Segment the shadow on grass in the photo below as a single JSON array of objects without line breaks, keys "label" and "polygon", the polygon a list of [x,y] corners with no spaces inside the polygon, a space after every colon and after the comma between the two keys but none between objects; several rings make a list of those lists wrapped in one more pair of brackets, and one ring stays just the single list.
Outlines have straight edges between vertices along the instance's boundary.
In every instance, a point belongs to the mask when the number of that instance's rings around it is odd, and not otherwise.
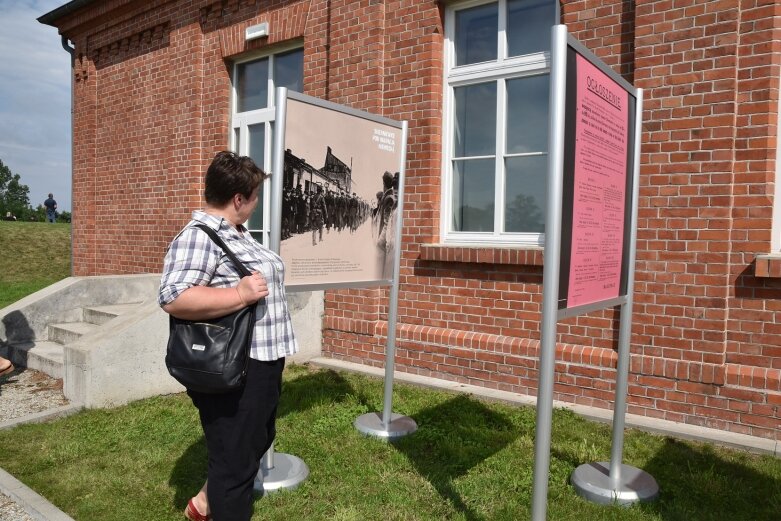
[{"label": "shadow on grass", "polygon": [[[288,414],[305,411],[323,402],[338,402],[352,392],[352,387],[342,376],[331,370],[305,374],[294,379],[284,382],[281,400],[279,405],[277,419],[281,418]],[[207,456],[205,440],[202,433],[198,441],[190,445],[177,460],[169,478],[169,484],[175,491],[173,500],[177,508],[184,509],[188,501],[202,486],[207,474]],[[284,436],[284,432],[278,434]]]},{"label": "shadow on grass", "polygon": [[655,478],[661,490],[658,501],[642,505],[643,510],[657,513],[661,519],[668,520],[694,519],[704,521],[718,520],[775,521],[781,519],[781,477],[771,475],[771,464],[767,465],[768,473],[761,473],[741,463],[740,459],[753,457],[742,452],[731,453],[735,461],[726,460],[711,445],[691,445],[668,437],[644,469]]},{"label": "shadow on grass", "polygon": [[[755,457],[746,453],[733,452],[735,462],[723,458],[712,445],[688,444],[669,437],[659,441],[659,448],[648,462],[640,467],[655,479],[660,489],[659,497],[655,501],[638,504],[639,509],[665,521],[695,520],[700,521],[781,521],[781,476],[772,476],[772,465],[768,464],[768,474],[761,473],[741,463],[741,459]],[[590,461],[579,461],[575,454],[555,450],[551,452],[557,458],[571,465],[573,469]],[[624,457],[624,463],[633,464]]]},{"label": "shadow on grass", "polygon": [[320,370],[314,373],[308,373],[283,383],[283,390],[278,412],[278,418],[282,418],[289,414],[297,412],[303,412],[323,403],[334,403],[342,401],[346,396],[353,393],[352,385],[338,373],[332,370]]},{"label": "shadow on grass", "polygon": [[483,404],[462,394],[445,402],[415,414],[414,418],[419,427],[417,432],[410,436],[395,441],[393,446],[407,457],[418,472],[430,482],[444,500],[448,502],[468,520],[483,519],[464,502],[453,481],[494,454],[502,450],[519,435],[517,429],[502,415],[491,410]]},{"label": "shadow on grass", "polygon": [[199,491],[205,480],[207,469],[207,457],[205,439],[202,434],[198,441],[189,446],[177,460],[171,473],[169,480],[169,484],[174,491],[173,503],[179,510],[183,510],[190,498]]}]

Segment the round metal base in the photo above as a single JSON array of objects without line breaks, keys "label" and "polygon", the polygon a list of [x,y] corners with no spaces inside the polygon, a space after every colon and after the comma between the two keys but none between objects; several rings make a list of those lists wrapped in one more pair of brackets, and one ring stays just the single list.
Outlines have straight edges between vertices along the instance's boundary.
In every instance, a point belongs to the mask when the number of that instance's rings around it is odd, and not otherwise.
[{"label": "round metal base", "polygon": [[580,465],[572,474],[570,480],[578,495],[594,503],[627,505],[641,501],[651,501],[656,499],[659,493],[659,488],[654,478],[644,471],[622,463],[620,473],[620,480],[617,486],[613,486],[609,474],[610,466],[609,462],[596,462]]},{"label": "round metal base", "polygon": [[391,413],[390,421],[387,426],[383,425],[382,416],[380,413],[374,412],[362,415],[357,418],[354,423],[355,428],[364,434],[378,437],[386,439],[395,439],[412,433],[417,430],[417,424],[412,418],[393,413]]},{"label": "round metal base", "polygon": [[274,453],[273,458],[273,467],[266,469],[262,463],[254,483],[254,487],[255,491],[264,494],[286,489],[287,490],[295,488],[308,477],[309,473],[308,466],[298,457],[283,453]]}]

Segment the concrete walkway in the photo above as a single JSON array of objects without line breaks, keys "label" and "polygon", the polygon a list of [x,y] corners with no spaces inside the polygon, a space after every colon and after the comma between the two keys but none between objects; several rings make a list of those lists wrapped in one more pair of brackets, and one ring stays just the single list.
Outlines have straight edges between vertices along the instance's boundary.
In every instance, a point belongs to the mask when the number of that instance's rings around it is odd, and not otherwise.
[{"label": "concrete walkway", "polygon": [[18,505],[35,521],[74,521],[72,518],[60,510],[44,498],[22,483],[2,469],[0,469],[0,492],[12,499]]}]

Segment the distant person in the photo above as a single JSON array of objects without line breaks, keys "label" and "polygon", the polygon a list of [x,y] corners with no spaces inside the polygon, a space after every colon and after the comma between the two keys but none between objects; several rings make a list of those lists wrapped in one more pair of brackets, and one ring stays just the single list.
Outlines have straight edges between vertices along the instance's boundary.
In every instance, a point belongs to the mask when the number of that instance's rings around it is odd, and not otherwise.
[{"label": "distant person", "polygon": [[17,219],[9,210],[6,215],[4,219],[6,221],[16,221]]},{"label": "distant person", "polygon": [[52,223],[56,222],[56,215],[57,203],[54,199],[52,193],[48,193],[48,199],[44,200],[44,204],[46,211],[46,218],[47,222]]},{"label": "distant person", "polygon": [[5,358],[0,357],[0,376],[6,375],[14,370],[14,366],[11,361]]}]

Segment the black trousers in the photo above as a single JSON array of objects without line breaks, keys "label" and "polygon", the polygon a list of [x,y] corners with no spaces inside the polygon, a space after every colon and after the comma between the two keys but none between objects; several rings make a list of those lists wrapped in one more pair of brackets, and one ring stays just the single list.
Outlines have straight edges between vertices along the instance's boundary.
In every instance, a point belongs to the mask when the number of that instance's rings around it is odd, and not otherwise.
[{"label": "black trousers", "polygon": [[253,483],[259,468],[260,459],[274,441],[276,414],[280,396],[285,358],[270,362],[250,360],[245,387],[239,390],[222,394],[207,394],[187,391],[198,410],[206,441],[208,456],[208,477],[207,495],[213,521],[250,521],[253,508]]}]

